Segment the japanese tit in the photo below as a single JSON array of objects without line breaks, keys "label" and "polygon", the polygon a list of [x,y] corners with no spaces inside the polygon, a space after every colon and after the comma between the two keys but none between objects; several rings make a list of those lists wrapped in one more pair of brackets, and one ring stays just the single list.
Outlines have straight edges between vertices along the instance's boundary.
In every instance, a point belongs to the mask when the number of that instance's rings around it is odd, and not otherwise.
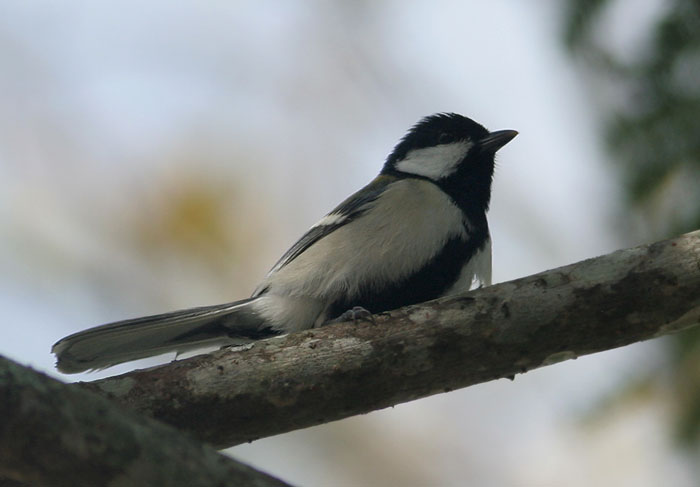
[{"label": "japanese tit", "polygon": [[65,374],[104,368],[120,363],[169,352],[181,352],[206,346],[238,343],[320,326],[354,307],[377,313],[491,284],[491,244],[486,214],[489,206],[495,153],[518,134],[513,130],[490,131],[471,119],[450,112],[426,117],[413,126],[394,148],[377,177],[366,186],[345,200],[306,232],[280,259],[259,285],[250,298],[225,304],[194,308],[107,324],[76,333],[58,341],[52,349],[57,358],[57,368]]}]

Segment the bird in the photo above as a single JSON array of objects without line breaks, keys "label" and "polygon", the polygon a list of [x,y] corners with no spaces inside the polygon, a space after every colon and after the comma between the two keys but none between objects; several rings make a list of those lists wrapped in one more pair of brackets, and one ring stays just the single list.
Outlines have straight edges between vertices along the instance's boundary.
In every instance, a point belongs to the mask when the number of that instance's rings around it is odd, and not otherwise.
[{"label": "bird", "polygon": [[378,176],[323,217],[287,250],[262,280],[249,298],[223,304],[193,308],[105,324],[69,335],[52,345],[58,371],[70,373],[104,369],[121,363],[169,352],[179,353],[214,345],[223,346],[248,342],[317,327],[340,320],[384,312],[491,284],[491,239],[487,220],[496,153],[519,133],[514,130],[490,131],[470,118],[454,113],[443,112],[424,117],[411,127],[387,157]]}]

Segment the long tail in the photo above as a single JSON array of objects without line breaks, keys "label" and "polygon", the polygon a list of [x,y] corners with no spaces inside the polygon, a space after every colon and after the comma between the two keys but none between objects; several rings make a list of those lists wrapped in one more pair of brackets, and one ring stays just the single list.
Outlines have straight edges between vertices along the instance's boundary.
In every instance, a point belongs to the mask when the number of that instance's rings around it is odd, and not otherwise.
[{"label": "long tail", "polygon": [[60,340],[52,346],[52,351],[57,357],[57,369],[65,373],[72,373],[105,368],[125,362],[169,352],[181,352],[213,345],[222,345],[274,336],[279,333],[264,325],[264,320],[249,306],[255,298],[225,304],[194,308],[106,324],[73,334]]}]

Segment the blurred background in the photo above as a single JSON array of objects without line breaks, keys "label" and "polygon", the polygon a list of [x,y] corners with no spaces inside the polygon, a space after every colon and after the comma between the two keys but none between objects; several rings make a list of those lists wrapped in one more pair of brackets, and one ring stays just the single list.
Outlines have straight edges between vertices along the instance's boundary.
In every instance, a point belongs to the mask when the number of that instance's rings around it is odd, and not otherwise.
[{"label": "blurred background", "polygon": [[[0,7],[0,353],[63,380],[90,380],[173,359],[171,355],[90,374],[62,376],[54,371],[50,346],[64,335],[107,321],[244,298],[288,246],[334,205],[372,179],[397,140],[418,118],[439,111],[454,111],[471,117],[493,130],[513,127],[521,135],[499,153],[490,218],[494,247],[494,279],[497,283],[612,251],[700,228],[700,8],[694,0],[385,1],[379,2],[270,1],[28,2],[9,0]],[[394,408],[233,448],[229,454],[293,483],[306,486],[540,486],[697,486],[700,473],[700,335],[697,331],[581,358],[519,376],[400,405]]]}]

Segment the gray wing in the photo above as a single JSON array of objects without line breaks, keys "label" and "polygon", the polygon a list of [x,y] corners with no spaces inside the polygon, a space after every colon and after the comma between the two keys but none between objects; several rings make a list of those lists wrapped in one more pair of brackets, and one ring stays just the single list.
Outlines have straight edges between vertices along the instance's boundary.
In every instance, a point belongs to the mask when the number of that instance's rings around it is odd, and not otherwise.
[{"label": "gray wing", "polygon": [[[370,208],[372,204],[386,189],[392,183],[398,180],[395,176],[379,175],[369,184],[346,199],[304,234],[292,247],[288,249],[274,266],[268,275],[276,272],[292,261],[320,239],[354,220]],[[264,289],[255,291],[253,297],[262,293]]]}]

